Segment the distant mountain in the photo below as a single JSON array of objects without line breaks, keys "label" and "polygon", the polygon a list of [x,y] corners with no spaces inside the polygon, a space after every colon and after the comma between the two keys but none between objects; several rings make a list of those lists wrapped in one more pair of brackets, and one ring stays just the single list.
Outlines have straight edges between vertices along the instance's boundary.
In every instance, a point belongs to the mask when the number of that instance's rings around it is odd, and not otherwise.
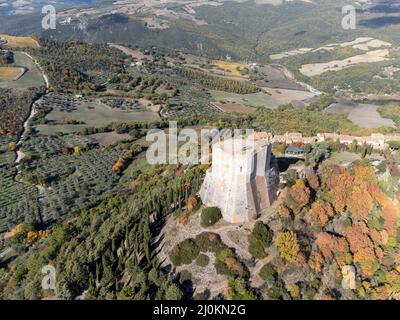
[{"label": "distant mountain", "polygon": [[58,8],[63,8],[86,5],[92,4],[97,0],[55,0],[51,1],[39,0],[22,0],[24,1],[18,0],[0,0],[0,14],[7,15],[24,15],[33,13],[40,10],[44,5],[52,4]]},{"label": "distant mountain", "polygon": [[[144,47],[155,46],[173,48],[211,57],[224,57],[228,55],[235,59],[255,60],[261,62],[268,62],[271,54],[278,53],[299,48],[318,47],[332,42],[351,41],[358,37],[372,37],[400,45],[400,17],[396,13],[399,8],[399,1],[377,0],[297,0],[293,1],[275,0],[238,0],[234,1],[216,0],[123,0],[119,1],[107,0],[90,0],[58,1],[57,30],[43,31],[41,27],[41,15],[37,12],[0,19],[0,31],[19,34],[28,33],[35,33],[41,36],[63,40],[73,39],[91,42],[117,42]],[[358,26],[356,30],[343,30],[342,25],[342,7],[352,3],[358,10]],[[0,0],[0,3],[11,3],[11,0]],[[42,0],[32,1],[38,7]]]},{"label": "distant mountain", "polygon": [[400,2],[397,0],[374,0],[370,10],[373,12],[382,13],[399,13],[400,11]]}]

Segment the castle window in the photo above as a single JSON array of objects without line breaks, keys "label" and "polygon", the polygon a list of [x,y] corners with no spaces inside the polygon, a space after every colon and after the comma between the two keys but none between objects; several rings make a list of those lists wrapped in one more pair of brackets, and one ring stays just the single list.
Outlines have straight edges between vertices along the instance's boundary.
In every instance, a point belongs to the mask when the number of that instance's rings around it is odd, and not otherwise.
[{"label": "castle window", "polygon": [[242,171],[242,166],[240,166],[240,174]]}]

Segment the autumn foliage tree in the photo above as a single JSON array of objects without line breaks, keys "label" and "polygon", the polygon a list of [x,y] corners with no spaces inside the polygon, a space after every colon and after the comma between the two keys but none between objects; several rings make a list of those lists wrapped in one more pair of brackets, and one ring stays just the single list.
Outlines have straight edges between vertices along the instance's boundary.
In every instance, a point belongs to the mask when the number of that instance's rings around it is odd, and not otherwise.
[{"label": "autumn foliage tree", "polygon": [[282,232],[278,233],[275,239],[275,245],[277,248],[279,252],[280,256],[288,262],[293,263],[295,262],[300,252],[300,248],[296,234],[292,231],[285,231],[287,232]]},{"label": "autumn foliage tree", "polygon": [[305,206],[309,204],[311,193],[310,189],[306,185],[304,181],[299,179],[289,190],[284,201],[285,206],[292,211],[295,216],[299,214]]},{"label": "autumn foliage tree", "polygon": [[187,204],[187,208],[189,212],[193,212],[194,211],[198,208],[200,202],[197,196],[190,196],[188,199]]},{"label": "autumn foliage tree", "polygon": [[[400,298],[400,255],[397,251],[400,232],[400,194],[393,198],[387,194],[381,186],[374,167],[357,161],[352,166],[346,167],[335,165],[321,164],[317,172],[311,171],[306,172],[306,181],[299,180],[290,188],[284,190],[281,195],[283,202],[278,206],[277,215],[281,218],[298,217],[300,221],[296,221],[296,230],[305,222],[309,225],[319,228],[303,228],[300,232],[310,236],[301,237],[301,244],[305,252],[311,248],[307,263],[309,268],[317,273],[325,272],[334,264],[340,268],[351,263],[357,267],[357,273],[362,279],[361,289],[357,289],[357,295],[362,298],[393,299]],[[288,262],[299,262],[301,257],[307,259],[307,255],[300,252],[300,246],[296,236],[292,231],[279,232],[275,238],[275,244],[281,257]],[[306,237],[310,243],[304,243]]]},{"label": "autumn foliage tree", "polygon": [[357,218],[365,218],[369,215],[373,208],[374,202],[373,198],[365,187],[360,186],[356,186],[350,193],[347,199],[347,207],[353,216]]},{"label": "autumn foliage tree", "polygon": [[119,157],[114,165],[113,164],[112,171],[113,171],[117,173],[121,173],[124,168],[125,168],[126,162],[124,158],[123,157]]},{"label": "autumn foliage tree", "polygon": [[[338,236],[326,232],[322,232],[317,235],[316,244],[317,248],[322,255],[325,260],[330,261],[335,260],[340,267],[346,264],[351,262],[351,255],[349,255],[349,246],[345,238]],[[316,255],[316,253],[313,254]]]},{"label": "autumn foliage tree", "polygon": [[389,235],[394,237],[397,235],[398,225],[399,227],[398,222],[400,218],[400,206],[398,205],[392,204],[384,207],[382,213],[383,213],[384,221],[384,227],[386,231],[387,231]]},{"label": "autumn foliage tree", "polygon": [[317,200],[317,201],[313,203],[312,208],[306,213],[305,217],[307,222],[313,225],[315,225],[321,227],[325,227],[328,223],[329,219],[333,217],[334,215],[334,211],[331,205],[331,204],[328,203],[322,200]]},{"label": "autumn foliage tree", "polygon": [[321,253],[320,251],[315,249],[315,250],[312,251],[308,262],[309,267],[316,272],[321,272],[324,262],[324,258]]},{"label": "autumn foliage tree", "polygon": [[372,276],[379,267],[378,261],[374,251],[374,247],[373,243],[368,235],[369,229],[365,223],[360,221],[348,227],[344,230],[344,234],[350,246],[350,250],[353,254],[354,262],[359,264],[362,273],[367,276]]},{"label": "autumn foliage tree", "polygon": [[282,218],[286,218],[286,219],[291,217],[291,212],[289,208],[287,208],[285,204],[281,203],[278,208],[277,213],[278,216]]},{"label": "autumn foliage tree", "polygon": [[322,183],[322,187],[327,193],[329,201],[333,207],[336,213],[342,214],[345,210],[347,197],[349,193],[350,188],[354,185],[354,179],[350,172],[344,168],[337,166],[331,166],[325,165],[321,167],[320,172]]},{"label": "autumn foliage tree", "polygon": [[115,163],[112,168],[112,171],[118,174],[119,174],[124,170],[125,170],[129,163],[132,159],[132,152],[128,151],[130,152],[127,152],[123,155],[119,157]]},{"label": "autumn foliage tree", "polygon": [[310,170],[306,172],[306,178],[309,186],[314,190],[318,190],[320,186],[319,178],[317,174],[312,170]]}]

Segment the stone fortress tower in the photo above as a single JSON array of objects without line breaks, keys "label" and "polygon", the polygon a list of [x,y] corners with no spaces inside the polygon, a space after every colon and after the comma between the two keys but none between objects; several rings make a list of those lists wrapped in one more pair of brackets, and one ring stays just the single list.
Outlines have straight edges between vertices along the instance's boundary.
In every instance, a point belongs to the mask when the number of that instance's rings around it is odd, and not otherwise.
[{"label": "stone fortress tower", "polygon": [[212,167],[207,171],[206,176],[200,191],[200,196],[204,204],[208,206],[215,206],[220,208],[225,220],[231,223],[244,223],[250,220],[255,219],[259,216],[261,210],[269,207],[276,200],[279,183],[279,171],[276,159],[272,153],[272,146],[270,142],[265,140],[255,140],[251,138],[245,139],[230,139],[213,144],[212,149]]}]

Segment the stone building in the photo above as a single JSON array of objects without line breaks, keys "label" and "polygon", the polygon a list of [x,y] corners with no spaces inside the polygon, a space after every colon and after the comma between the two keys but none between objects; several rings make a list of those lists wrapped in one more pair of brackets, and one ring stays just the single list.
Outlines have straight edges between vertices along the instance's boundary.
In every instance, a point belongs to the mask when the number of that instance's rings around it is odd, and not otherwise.
[{"label": "stone building", "polygon": [[208,171],[200,191],[200,195],[204,204],[208,206],[215,206],[220,208],[225,220],[231,223],[244,223],[250,220],[257,218],[262,210],[268,207],[276,200],[279,183],[279,173],[277,161],[272,152],[272,144],[267,140],[241,139],[229,139],[224,141],[215,143],[212,148],[212,166]]}]

